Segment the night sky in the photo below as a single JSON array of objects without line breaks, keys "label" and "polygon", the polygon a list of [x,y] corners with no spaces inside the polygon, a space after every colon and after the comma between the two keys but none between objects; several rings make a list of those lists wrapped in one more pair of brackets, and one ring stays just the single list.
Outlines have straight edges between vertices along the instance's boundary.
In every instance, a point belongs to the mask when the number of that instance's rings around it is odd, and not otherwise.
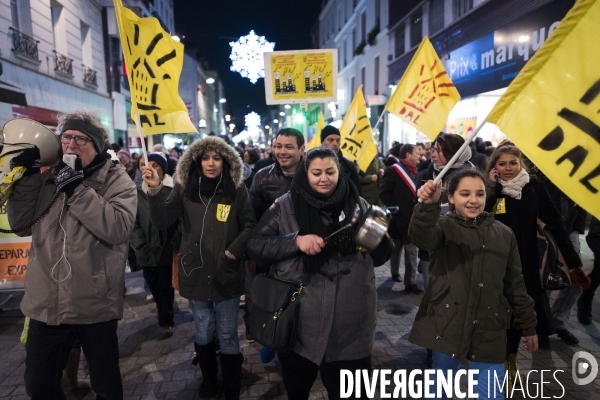
[{"label": "night sky", "polygon": [[231,50],[228,42],[235,41],[241,36],[248,35],[251,29],[259,36],[265,36],[266,41],[275,42],[275,51],[309,49],[311,44],[310,31],[320,12],[322,0],[174,0],[175,16],[175,33],[181,37],[186,36],[182,40],[187,49],[196,49],[199,56],[207,61],[211,70],[216,70],[224,87],[228,104],[236,117],[236,124],[239,130],[243,129],[245,115],[252,110],[262,115],[267,109],[265,101],[264,79],[260,79],[254,84],[236,72],[230,71],[231,62],[229,58]]}]

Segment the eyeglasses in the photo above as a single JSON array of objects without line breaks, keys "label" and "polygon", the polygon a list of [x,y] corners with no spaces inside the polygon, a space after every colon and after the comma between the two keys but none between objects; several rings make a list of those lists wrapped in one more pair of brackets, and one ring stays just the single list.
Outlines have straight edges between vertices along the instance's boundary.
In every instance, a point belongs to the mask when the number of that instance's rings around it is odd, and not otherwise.
[{"label": "eyeglasses", "polygon": [[79,136],[64,134],[60,136],[61,142],[61,143],[66,144],[70,144],[73,139],[75,140],[76,145],[80,146],[84,146],[85,145],[89,142],[93,140],[89,138],[84,136]]}]

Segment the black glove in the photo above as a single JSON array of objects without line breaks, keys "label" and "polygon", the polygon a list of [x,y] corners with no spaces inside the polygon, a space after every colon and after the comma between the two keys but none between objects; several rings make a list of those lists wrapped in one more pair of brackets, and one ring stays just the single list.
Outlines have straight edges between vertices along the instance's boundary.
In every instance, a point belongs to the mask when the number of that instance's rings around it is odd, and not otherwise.
[{"label": "black glove", "polygon": [[58,172],[55,179],[55,183],[57,187],[57,191],[66,193],[68,198],[73,195],[74,191],[84,180],[84,175],[81,160],[77,157],[75,164],[75,171],[61,160],[54,169]]},{"label": "black glove", "polygon": [[24,149],[20,154],[10,160],[10,168],[11,170],[17,167],[24,167],[26,170],[23,175],[25,176],[29,176],[34,174],[40,172],[41,162],[39,148],[35,146],[33,147]]}]

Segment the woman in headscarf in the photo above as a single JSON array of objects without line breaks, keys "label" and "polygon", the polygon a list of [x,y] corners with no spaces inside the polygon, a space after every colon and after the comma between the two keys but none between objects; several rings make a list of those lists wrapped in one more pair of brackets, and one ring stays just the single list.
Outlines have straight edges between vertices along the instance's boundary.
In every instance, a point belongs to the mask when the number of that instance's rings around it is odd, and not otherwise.
[{"label": "woman in headscarf", "polygon": [[242,163],[236,151],[219,137],[209,136],[193,144],[180,160],[177,170],[178,180],[166,201],[158,195],[162,185],[155,170],[142,165],[143,177],[148,186],[151,222],[159,229],[165,229],[182,217],[182,239],[179,249],[179,291],[182,297],[188,299],[195,323],[195,350],[203,377],[199,392],[200,397],[218,397],[216,346],[212,336],[216,326],[219,341],[224,393],[226,399],[238,399],[242,377],[241,366],[244,359],[240,352],[237,330],[239,299],[244,292],[244,270],[243,263],[247,242],[255,225],[255,218],[247,190],[242,181]]},{"label": "woman in headscarf", "polygon": [[371,358],[376,322],[376,293],[374,268],[389,260],[394,244],[386,233],[377,249],[369,253],[354,243],[352,229],[345,230],[325,242],[323,239],[350,221],[358,204],[363,214],[367,209],[368,203],[358,195],[357,189],[345,175],[340,173],[338,156],[326,146],[310,150],[294,175],[289,192],[279,198],[260,220],[248,245],[250,257],[262,265],[274,265],[272,273],[281,280],[307,284],[303,294],[300,309],[298,336],[292,352],[278,354],[282,367],[283,380],[290,400],[307,399],[318,371],[331,399],[340,398],[340,369],[371,369]]}]

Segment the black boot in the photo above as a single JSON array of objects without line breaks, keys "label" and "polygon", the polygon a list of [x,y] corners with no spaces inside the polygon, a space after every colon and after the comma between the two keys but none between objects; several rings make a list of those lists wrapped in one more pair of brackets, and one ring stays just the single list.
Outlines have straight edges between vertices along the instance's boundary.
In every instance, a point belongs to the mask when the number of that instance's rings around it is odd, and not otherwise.
[{"label": "black boot", "polygon": [[240,353],[231,355],[229,354],[220,354],[221,362],[223,386],[223,390],[226,400],[239,400],[242,377],[241,369],[244,358]]},{"label": "black boot", "polygon": [[206,345],[200,345],[194,343],[196,354],[196,358],[193,360],[199,363],[203,378],[198,393],[201,398],[211,398],[218,397],[219,391],[217,377],[218,370],[215,346],[214,341]]},{"label": "black boot", "polygon": [[600,270],[600,263],[595,262],[594,266],[594,270],[589,275],[591,279],[591,284],[589,288],[584,290],[577,303],[578,307],[577,316],[579,321],[583,324],[588,325],[592,323],[592,305],[595,291],[600,285],[600,277],[597,271]]}]

